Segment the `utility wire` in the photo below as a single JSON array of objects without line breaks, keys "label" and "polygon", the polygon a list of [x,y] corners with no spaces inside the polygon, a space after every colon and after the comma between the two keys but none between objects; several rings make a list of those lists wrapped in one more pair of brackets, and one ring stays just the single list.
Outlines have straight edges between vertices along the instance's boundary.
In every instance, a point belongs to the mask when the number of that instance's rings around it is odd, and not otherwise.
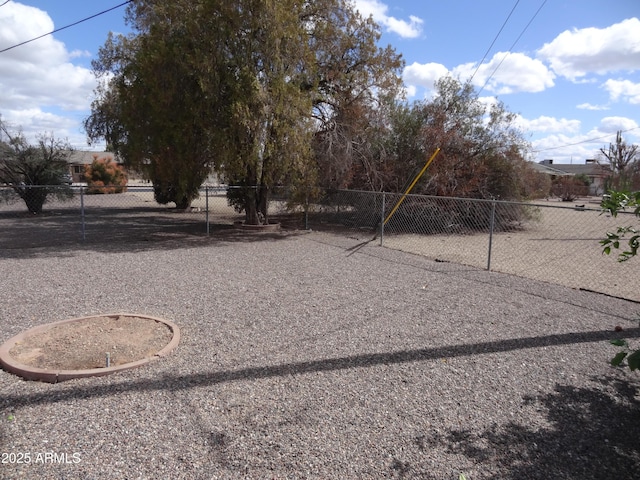
[{"label": "utility wire", "polygon": [[1,5],[0,3],[0,7],[1,7],[7,4],[7,2],[8,4],[10,0],[8,0],[4,1]]},{"label": "utility wire", "polygon": [[518,5],[520,0],[517,0],[515,4],[511,10],[509,14],[503,23],[500,29],[494,38],[484,55],[482,59],[471,76],[468,80],[468,83],[471,83],[476,74],[491,50],[493,46],[502,32],[507,23]]},{"label": "utility wire", "polygon": [[[551,147],[544,148],[542,149],[532,150],[532,153],[539,153],[544,151],[553,150],[566,147],[574,146],[582,144],[589,143],[606,138],[608,138],[616,134],[612,133],[598,137],[596,137],[578,142]],[[640,129],[640,125],[639,127],[635,127],[630,129],[620,131],[620,133],[624,133],[639,129]]]},{"label": "utility wire", "polygon": [[[37,40],[47,36],[61,31],[107,13],[111,11],[119,8],[132,2],[134,0],[129,0],[120,4],[98,13],[80,20],[73,23],[59,28],[52,31],[39,36],[0,50],[0,53],[2,53]],[[10,0],[8,0],[0,6],[6,4]]]},{"label": "utility wire", "polygon": [[[510,47],[505,55],[487,79],[482,87],[478,92],[478,96],[482,92],[496,72],[521,38],[542,9],[548,0],[544,0],[522,31]],[[578,142],[540,149],[532,150],[532,153],[539,153],[545,151],[568,147],[592,142],[610,137],[614,134],[607,134],[607,135],[596,137]],[[518,4],[520,0],[517,0],[516,4],[515,4],[492,43],[474,72],[468,81],[470,83],[473,78],[476,74],[486,58],[493,45],[502,31]],[[636,127],[629,129],[620,131],[620,133],[624,133],[640,129],[640,127]]]},{"label": "utility wire", "polygon": [[515,46],[531,24],[536,17],[547,2],[547,0],[544,0],[538,9],[527,24],[514,42],[508,50],[507,52],[500,62],[496,67],[491,74],[486,80],[482,88],[478,92],[478,96],[482,92],[487,85],[490,80],[494,75],[511,52]]}]

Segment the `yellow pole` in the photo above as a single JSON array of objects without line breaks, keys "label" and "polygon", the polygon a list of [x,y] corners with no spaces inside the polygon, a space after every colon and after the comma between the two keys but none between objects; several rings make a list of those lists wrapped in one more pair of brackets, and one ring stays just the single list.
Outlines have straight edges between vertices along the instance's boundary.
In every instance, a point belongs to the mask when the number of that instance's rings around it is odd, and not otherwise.
[{"label": "yellow pole", "polygon": [[385,219],[383,224],[385,225],[396,211],[418,181],[424,173],[440,151],[440,146],[436,150],[426,163],[425,165],[415,178],[411,184],[389,214]]}]

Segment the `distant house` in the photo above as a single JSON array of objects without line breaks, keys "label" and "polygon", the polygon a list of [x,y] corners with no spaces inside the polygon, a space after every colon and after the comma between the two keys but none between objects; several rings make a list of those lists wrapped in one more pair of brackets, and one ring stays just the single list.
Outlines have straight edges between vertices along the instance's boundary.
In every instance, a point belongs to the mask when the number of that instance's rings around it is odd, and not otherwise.
[{"label": "distant house", "polygon": [[545,160],[538,163],[532,163],[531,166],[535,171],[546,174],[552,177],[552,178],[564,176],[569,176],[572,175],[558,168],[552,167],[552,160]]},{"label": "distant house", "polygon": [[[73,183],[85,183],[84,174],[86,166],[91,165],[95,158],[106,158],[122,166],[124,166],[120,158],[112,152],[86,151],[77,150],[73,150],[68,159],[69,168]],[[141,173],[133,170],[124,169],[126,173],[130,184],[139,182],[144,183],[148,182]],[[204,183],[206,185],[219,187],[224,185],[219,178],[217,174],[212,172],[207,178]]]},{"label": "distant house", "polygon": [[589,178],[590,183],[589,192],[590,195],[598,196],[604,193],[606,180],[612,174],[609,166],[598,163],[596,159],[587,159],[584,164],[554,164],[552,159],[547,159],[533,165],[536,170],[551,175],[552,177],[559,176],[568,176],[583,175]]},{"label": "distant house", "polygon": [[114,153],[106,152],[89,151],[73,150],[68,159],[70,171],[74,183],[80,183],[85,181],[84,174],[86,166],[91,164],[96,158],[106,158],[116,162],[116,163],[120,163]]}]

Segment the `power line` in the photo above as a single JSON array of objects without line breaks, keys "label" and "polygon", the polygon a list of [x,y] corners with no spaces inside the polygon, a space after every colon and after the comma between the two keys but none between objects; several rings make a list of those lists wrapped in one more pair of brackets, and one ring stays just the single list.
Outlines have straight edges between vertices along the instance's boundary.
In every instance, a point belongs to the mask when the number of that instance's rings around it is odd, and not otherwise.
[{"label": "power line", "polygon": [[1,7],[7,4],[7,2],[8,4],[10,0],[8,0],[4,1],[1,5],[0,3],[0,7]]},{"label": "power line", "polygon": [[520,0],[517,0],[515,4],[511,10],[509,14],[503,23],[500,29],[494,38],[484,55],[482,59],[469,79],[467,83],[471,83],[476,74],[491,50],[493,46],[502,32],[507,23],[518,5]]},{"label": "power line", "polygon": [[[487,79],[482,87],[478,92],[478,96],[482,92],[501,65],[508,56],[547,2],[547,0],[544,0],[540,6],[508,50],[502,59]],[[536,153],[589,143],[606,138],[610,137],[614,134],[608,134],[602,136],[589,139],[578,142],[540,149],[532,150],[532,153]],[[517,0],[514,6],[479,64],[474,72],[468,80],[469,84],[476,74],[486,58],[493,45],[502,31],[518,4],[520,0]],[[636,127],[629,129],[620,131],[620,133],[624,133],[640,129],[640,127]]]},{"label": "power line", "polygon": [[[608,138],[616,134],[612,133],[598,137],[596,137],[578,142],[540,149],[532,150],[532,153],[539,153],[545,151],[568,147],[592,142],[606,138]],[[630,129],[625,130],[621,130],[620,133],[624,133],[639,129],[640,129],[640,125],[639,127],[635,127]]]},{"label": "power line", "polygon": [[494,75],[511,52],[515,46],[531,24],[536,17],[547,2],[547,0],[544,0],[538,9],[527,24],[511,46],[505,55],[487,79],[482,87],[478,92],[478,96],[482,92],[487,85],[490,80]]},{"label": "power line", "polygon": [[[134,0],[129,0],[120,4],[103,11],[80,20],[68,25],[59,28],[52,31],[39,36],[0,50],[0,53],[2,53],[37,40],[61,31],[84,22],[97,17],[124,6],[132,2]],[[7,0],[3,5],[7,3],[10,0]]]}]

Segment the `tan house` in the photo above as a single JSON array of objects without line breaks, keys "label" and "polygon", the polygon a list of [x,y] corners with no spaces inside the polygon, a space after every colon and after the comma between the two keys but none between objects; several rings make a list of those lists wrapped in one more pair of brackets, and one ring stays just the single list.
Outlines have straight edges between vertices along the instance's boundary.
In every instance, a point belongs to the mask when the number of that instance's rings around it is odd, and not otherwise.
[{"label": "tan house", "polygon": [[73,183],[85,183],[84,174],[86,166],[91,164],[96,158],[107,158],[120,164],[120,163],[114,153],[107,152],[87,151],[75,150],[71,152],[68,161]]},{"label": "tan house", "polygon": [[535,169],[551,175],[552,176],[567,176],[584,175],[590,180],[589,194],[595,196],[599,196],[605,193],[605,184],[611,173],[609,165],[600,164],[596,159],[587,159],[584,164],[554,164],[552,159],[548,159],[535,164]]},{"label": "tan house", "polygon": [[[71,177],[73,183],[85,183],[84,174],[86,166],[91,165],[95,158],[105,158],[110,159],[114,162],[123,167],[127,176],[129,184],[147,184],[150,182],[145,179],[141,173],[133,170],[129,170],[124,167],[122,161],[118,156],[111,152],[88,151],[74,150],[69,156],[68,161]],[[204,185],[213,186],[223,186],[217,174],[211,173],[204,182]]]}]

